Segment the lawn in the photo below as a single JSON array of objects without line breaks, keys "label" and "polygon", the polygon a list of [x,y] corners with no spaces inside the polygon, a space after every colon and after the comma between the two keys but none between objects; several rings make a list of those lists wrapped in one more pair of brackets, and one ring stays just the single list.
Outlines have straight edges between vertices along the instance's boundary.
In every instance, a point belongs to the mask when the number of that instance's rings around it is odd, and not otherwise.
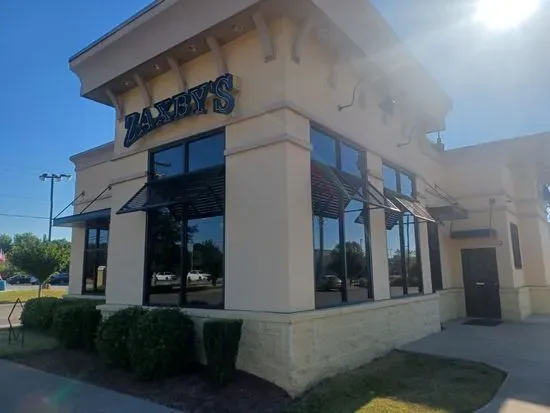
[{"label": "lawn", "polygon": [[[0,358],[9,358],[23,356],[29,354],[38,353],[56,348],[58,344],[57,340],[50,336],[26,330],[24,333],[24,342],[21,346],[21,335],[18,341],[12,340],[9,344],[9,331],[5,329],[0,331]],[[22,329],[17,328],[15,332],[21,334]]]},{"label": "lawn", "polygon": [[[36,289],[28,290],[14,290],[0,291],[0,304],[14,303],[19,297],[23,303],[29,299],[38,297],[38,286]],[[60,298],[68,294],[66,289],[51,289],[42,289],[41,296],[46,297],[56,297]]]},{"label": "lawn", "polygon": [[287,413],[350,413],[354,412],[367,413],[422,413],[473,412],[491,400],[505,378],[505,373],[487,366],[469,362],[398,352],[394,352],[389,355],[353,371],[335,376],[324,381],[293,403]]}]

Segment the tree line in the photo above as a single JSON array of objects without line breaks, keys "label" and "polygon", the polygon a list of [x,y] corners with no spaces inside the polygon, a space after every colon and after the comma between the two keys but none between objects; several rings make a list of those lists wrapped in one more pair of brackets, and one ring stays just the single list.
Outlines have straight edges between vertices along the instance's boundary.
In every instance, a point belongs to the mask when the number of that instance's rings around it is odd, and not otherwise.
[{"label": "tree line", "polygon": [[69,272],[71,242],[64,239],[49,241],[43,237],[42,239],[31,233],[23,233],[12,236],[5,234],[0,234],[0,250],[2,250],[6,259],[0,263],[0,274],[5,278],[17,274],[26,274],[35,276],[42,282],[46,280],[52,273]]}]

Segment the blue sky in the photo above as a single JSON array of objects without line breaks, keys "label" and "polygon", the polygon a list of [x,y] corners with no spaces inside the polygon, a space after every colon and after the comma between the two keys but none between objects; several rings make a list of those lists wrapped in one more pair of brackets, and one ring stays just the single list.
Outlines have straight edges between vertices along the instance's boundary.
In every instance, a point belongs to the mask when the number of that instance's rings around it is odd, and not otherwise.
[{"label": "blue sky", "polygon": [[[79,79],[67,69],[69,57],[146,5],[148,0],[109,0],[48,2],[37,0],[26,0],[24,7],[21,2],[0,1],[0,48],[2,52],[0,116],[2,127],[0,134],[0,171],[2,175],[0,194],[0,213],[48,217],[49,186],[36,178],[42,173],[73,173],[73,165],[67,159],[72,154],[109,141],[114,133],[114,110],[79,97]],[[447,147],[458,147],[496,139],[550,130],[548,94],[550,83],[550,56],[544,44],[537,41],[537,26],[535,18],[519,30],[492,32],[471,21],[472,10],[466,5],[469,1],[433,0],[416,1],[402,0],[372,0],[400,37],[454,101],[454,108],[447,120],[447,130],[443,135]],[[0,216],[0,233],[15,233],[29,231],[42,235],[47,233],[47,220]],[[63,182],[56,185],[54,211],[59,211],[73,199],[74,182]],[[69,230],[53,228],[53,238],[70,237]]]}]

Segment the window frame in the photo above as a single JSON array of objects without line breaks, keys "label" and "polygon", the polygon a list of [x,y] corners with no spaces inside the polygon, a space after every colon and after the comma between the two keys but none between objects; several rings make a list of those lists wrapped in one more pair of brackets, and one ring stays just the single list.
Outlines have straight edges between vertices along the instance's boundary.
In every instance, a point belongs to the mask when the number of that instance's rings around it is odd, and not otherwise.
[{"label": "window frame", "polygon": [[[404,214],[402,214],[397,223],[399,227],[399,231],[401,254],[402,283],[403,287],[403,295],[392,297],[389,298],[399,298],[408,296],[412,296],[424,294],[424,287],[423,272],[421,256],[421,251],[419,228],[419,222],[417,218],[413,216],[414,222],[415,238],[416,254],[421,276],[420,278],[419,293],[409,294],[408,290],[409,284],[409,276],[404,251],[406,251],[405,246],[405,233]],[[412,201],[417,201],[417,186],[416,175],[390,162],[383,161],[383,165],[391,169],[395,172],[396,186],[396,191],[386,187],[384,182],[384,194],[396,195]],[[402,193],[401,182],[401,174],[408,176],[411,181],[412,196]],[[387,249],[387,239],[386,240],[386,251]],[[391,289],[391,285],[388,287]],[[387,237],[387,229],[386,236]]]},{"label": "window frame", "polygon": [[[110,225],[106,223],[107,224],[99,224],[91,226],[86,226],[85,231],[85,240],[83,262],[81,295],[96,296],[104,296],[106,293],[108,270],[107,261],[108,263],[108,255],[110,232]],[[105,291],[98,291],[97,282],[97,273],[95,274],[94,283],[94,289],[91,293],[86,290],[86,272],[88,261],[88,257],[89,253],[94,253],[96,263],[97,261],[97,256],[101,253],[105,253],[106,258],[105,266],[107,269],[104,280]],[[108,234],[107,244],[105,248],[100,248],[100,231],[107,230]],[[93,248],[89,247],[89,234],[92,229],[95,233],[95,244]]]},{"label": "window frame", "polygon": [[[224,140],[224,147],[226,140],[226,131],[225,127],[221,127],[159,146],[150,149],[148,155],[148,161],[147,184],[153,184],[162,181],[173,179],[201,171],[200,169],[189,172],[189,145],[195,142],[213,137],[217,135],[222,135]],[[151,222],[150,213],[146,211],[146,241],[144,251],[144,263],[143,286],[142,303],[147,306],[154,307],[167,307],[190,308],[213,309],[220,309],[220,305],[200,306],[187,304],[187,286],[183,275],[185,267],[190,268],[189,262],[189,254],[185,253],[183,246],[188,246],[188,235],[186,230],[189,220],[188,218],[182,222],[182,230],[180,234],[181,245],[180,250],[180,265],[182,272],[179,297],[177,305],[169,304],[155,304],[150,303],[150,277],[149,279],[150,267],[149,258],[151,242]],[[154,173],[154,155],[157,153],[167,149],[178,147],[183,146],[184,150],[183,169],[184,173],[161,178],[155,178]],[[222,237],[223,241],[224,267],[224,277],[222,289],[221,309],[225,309],[225,295],[226,279],[225,275],[226,233],[226,209],[224,204],[223,220],[222,218],[223,228]],[[226,169],[225,151],[224,149],[223,165]]]},{"label": "window frame", "polygon": [[513,222],[510,222],[510,232],[512,252],[515,270],[519,270],[523,269],[523,262],[521,250],[521,246],[519,233],[519,229],[517,224]]},{"label": "window frame", "polygon": [[[342,198],[340,198],[340,206],[338,220],[338,245],[342,245],[340,253],[341,271],[343,275],[342,284],[344,287],[341,291],[341,302],[338,304],[323,306],[318,306],[315,303],[315,309],[319,309],[360,304],[373,301],[374,299],[374,288],[373,284],[374,280],[372,261],[371,222],[370,209],[369,212],[367,222],[363,224],[363,234],[365,242],[365,248],[367,275],[367,299],[363,301],[353,302],[348,302],[348,285],[347,262],[345,243],[347,242],[346,238],[345,223],[346,213]],[[368,198],[369,194],[368,179],[367,156],[367,150],[359,145],[315,122],[310,122],[310,137],[312,131],[322,134],[327,136],[335,141],[336,170],[345,175],[354,175],[342,169],[342,144],[357,151],[363,159],[364,169],[362,179],[364,182],[362,187],[364,196]],[[317,286],[317,275],[314,264],[313,283],[313,287],[316,292]],[[314,161],[320,162],[329,168],[334,168],[331,165],[314,159],[312,147],[312,154],[310,157],[310,164]],[[315,237],[315,218],[316,216],[312,210],[312,225],[313,237]]]}]

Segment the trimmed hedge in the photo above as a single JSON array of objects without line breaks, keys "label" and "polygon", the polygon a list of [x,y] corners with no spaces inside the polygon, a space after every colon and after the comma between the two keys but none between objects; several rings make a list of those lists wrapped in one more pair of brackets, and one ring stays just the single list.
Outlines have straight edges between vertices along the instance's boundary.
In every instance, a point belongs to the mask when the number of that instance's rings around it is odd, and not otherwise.
[{"label": "trimmed hedge", "polygon": [[71,305],[64,305],[57,308],[54,314],[52,326],[52,330],[62,346],[72,349],[83,349],[89,351],[93,351],[95,347],[95,340],[99,324],[101,320],[101,312],[95,308],[95,306],[88,303],[77,304],[72,302]]},{"label": "trimmed hedge", "polygon": [[64,304],[62,299],[51,297],[42,297],[40,298],[33,298],[28,300],[24,306],[21,316],[21,323],[27,328],[33,329],[48,330],[51,328],[55,312],[60,305]]},{"label": "trimmed hedge", "polygon": [[195,358],[194,343],[194,325],[191,319],[176,309],[150,310],[140,317],[130,332],[128,344],[129,356],[132,369],[137,376],[144,379],[162,378],[181,373],[187,370]]},{"label": "trimmed hedge", "polygon": [[96,341],[96,347],[99,355],[108,365],[120,368],[127,369],[130,367],[130,361],[128,347],[128,340],[130,332],[144,314],[145,310],[140,307],[131,307],[116,312],[103,321],[100,325]]},{"label": "trimmed hedge", "polygon": [[203,326],[203,339],[207,362],[207,366],[210,379],[215,386],[224,386],[233,379],[236,369],[236,364],[243,321],[241,320],[215,320],[205,322]]}]

